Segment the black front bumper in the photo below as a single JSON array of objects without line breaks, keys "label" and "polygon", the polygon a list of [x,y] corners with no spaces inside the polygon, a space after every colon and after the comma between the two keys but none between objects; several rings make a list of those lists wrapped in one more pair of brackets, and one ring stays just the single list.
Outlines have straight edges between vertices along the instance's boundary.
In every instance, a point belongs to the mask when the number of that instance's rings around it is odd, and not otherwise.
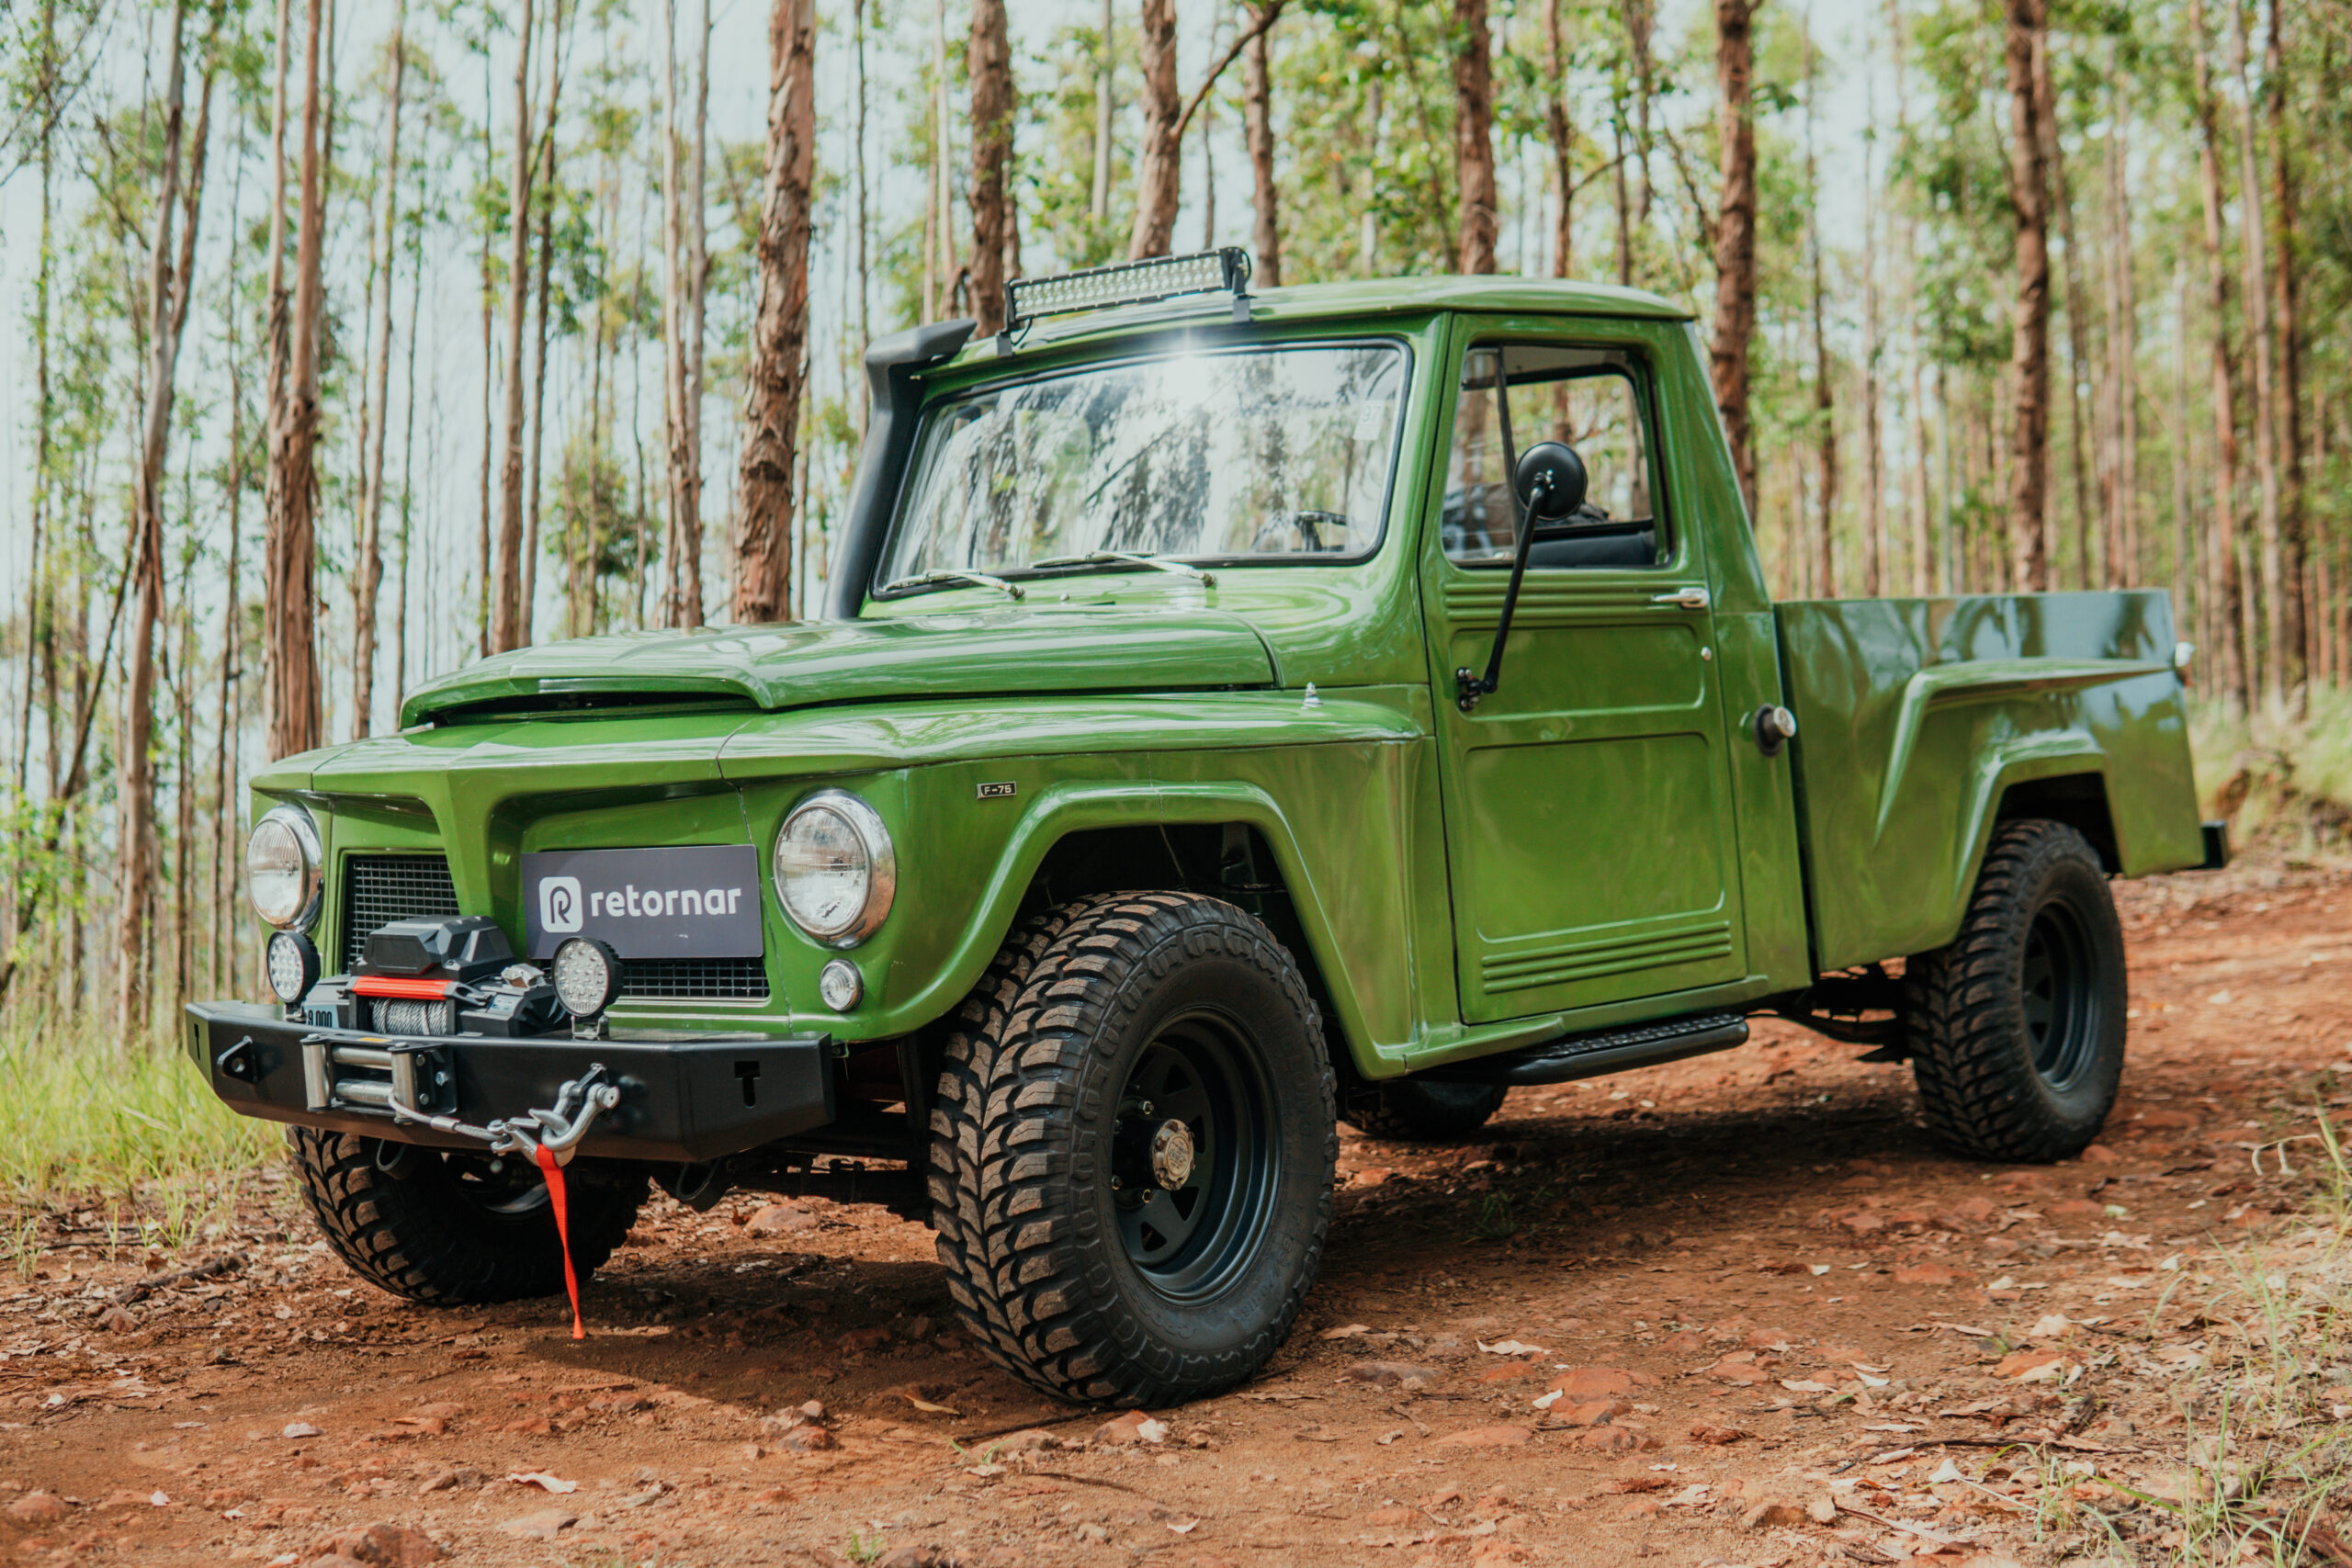
[{"label": "black front bumper", "polygon": [[478,1035],[402,1038],[288,1021],[278,1007],[217,1001],[187,1006],[187,1048],[217,1096],[241,1114],[432,1146],[481,1149],[480,1141],[395,1120],[386,1103],[396,1075],[416,1108],[481,1125],[556,1104],[560,1086],[599,1065],[622,1092],[618,1105],[597,1121],[579,1147],[585,1156],[700,1164],[830,1123],[836,1115],[831,1038],[629,1032],[597,1041],[558,1035],[514,1038]]}]

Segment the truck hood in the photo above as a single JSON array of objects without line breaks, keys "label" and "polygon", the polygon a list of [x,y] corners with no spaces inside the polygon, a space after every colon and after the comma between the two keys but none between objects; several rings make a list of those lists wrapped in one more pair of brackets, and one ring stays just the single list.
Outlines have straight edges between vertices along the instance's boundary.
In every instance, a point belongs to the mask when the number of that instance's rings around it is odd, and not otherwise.
[{"label": "truck hood", "polygon": [[1276,664],[1262,637],[1239,616],[1210,609],[1082,605],[1028,608],[846,622],[818,622],[628,634],[562,641],[492,657],[418,686],[401,705],[402,727],[478,712],[486,716],[551,707],[612,707],[728,698],[769,710],[842,703],[1036,693],[1228,689],[1279,684]]}]

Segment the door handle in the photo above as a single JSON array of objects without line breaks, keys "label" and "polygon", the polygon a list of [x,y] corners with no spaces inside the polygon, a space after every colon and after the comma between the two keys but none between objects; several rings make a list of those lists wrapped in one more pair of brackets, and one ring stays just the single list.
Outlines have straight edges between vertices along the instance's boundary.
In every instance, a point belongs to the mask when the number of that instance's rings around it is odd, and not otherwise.
[{"label": "door handle", "polygon": [[1712,601],[1709,590],[1703,586],[1693,586],[1653,595],[1649,602],[1655,605],[1672,605],[1693,611],[1702,611],[1709,608]]}]

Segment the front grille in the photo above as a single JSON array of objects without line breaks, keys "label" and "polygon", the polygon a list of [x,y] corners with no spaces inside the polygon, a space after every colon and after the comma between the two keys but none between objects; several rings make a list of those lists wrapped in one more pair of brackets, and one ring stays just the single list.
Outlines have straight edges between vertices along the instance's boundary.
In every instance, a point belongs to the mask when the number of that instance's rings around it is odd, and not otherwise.
[{"label": "front grille", "polygon": [[[345,857],[342,963],[346,970],[358,958],[367,935],[390,920],[419,917],[445,917],[461,914],[446,857],[433,854],[355,854]],[[623,967],[621,997],[639,999],[765,1001],[771,993],[763,958],[662,959],[627,961]]]},{"label": "front grille", "polygon": [[341,962],[346,971],[359,959],[366,936],[390,920],[419,917],[447,917],[461,914],[446,856],[432,854],[352,854],[345,859]]},{"label": "front grille", "polygon": [[621,996],[626,998],[735,1000],[765,1000],[771,993],[763,958],[737,959],[667,959],[626,961],[623,967]]}]

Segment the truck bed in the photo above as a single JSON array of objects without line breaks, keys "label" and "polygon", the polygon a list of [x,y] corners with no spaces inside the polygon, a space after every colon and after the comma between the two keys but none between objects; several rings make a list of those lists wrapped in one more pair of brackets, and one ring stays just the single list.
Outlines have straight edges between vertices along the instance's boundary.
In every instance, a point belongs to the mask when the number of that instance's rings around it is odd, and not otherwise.
[{"label": "truck bed", "polygon": [[1781,603],[1775,609],[1785,702],[1800,719],[1794,751],[1799,829],[1816,966],[1826,972],[1938,947],[1955,934],[1988,837],[2002,817],[2047,816],[2072,822],[2092,840],[2112,873],[2131,876],[2199,865],[2203,853],[2169,598],[2159,591]]}]

